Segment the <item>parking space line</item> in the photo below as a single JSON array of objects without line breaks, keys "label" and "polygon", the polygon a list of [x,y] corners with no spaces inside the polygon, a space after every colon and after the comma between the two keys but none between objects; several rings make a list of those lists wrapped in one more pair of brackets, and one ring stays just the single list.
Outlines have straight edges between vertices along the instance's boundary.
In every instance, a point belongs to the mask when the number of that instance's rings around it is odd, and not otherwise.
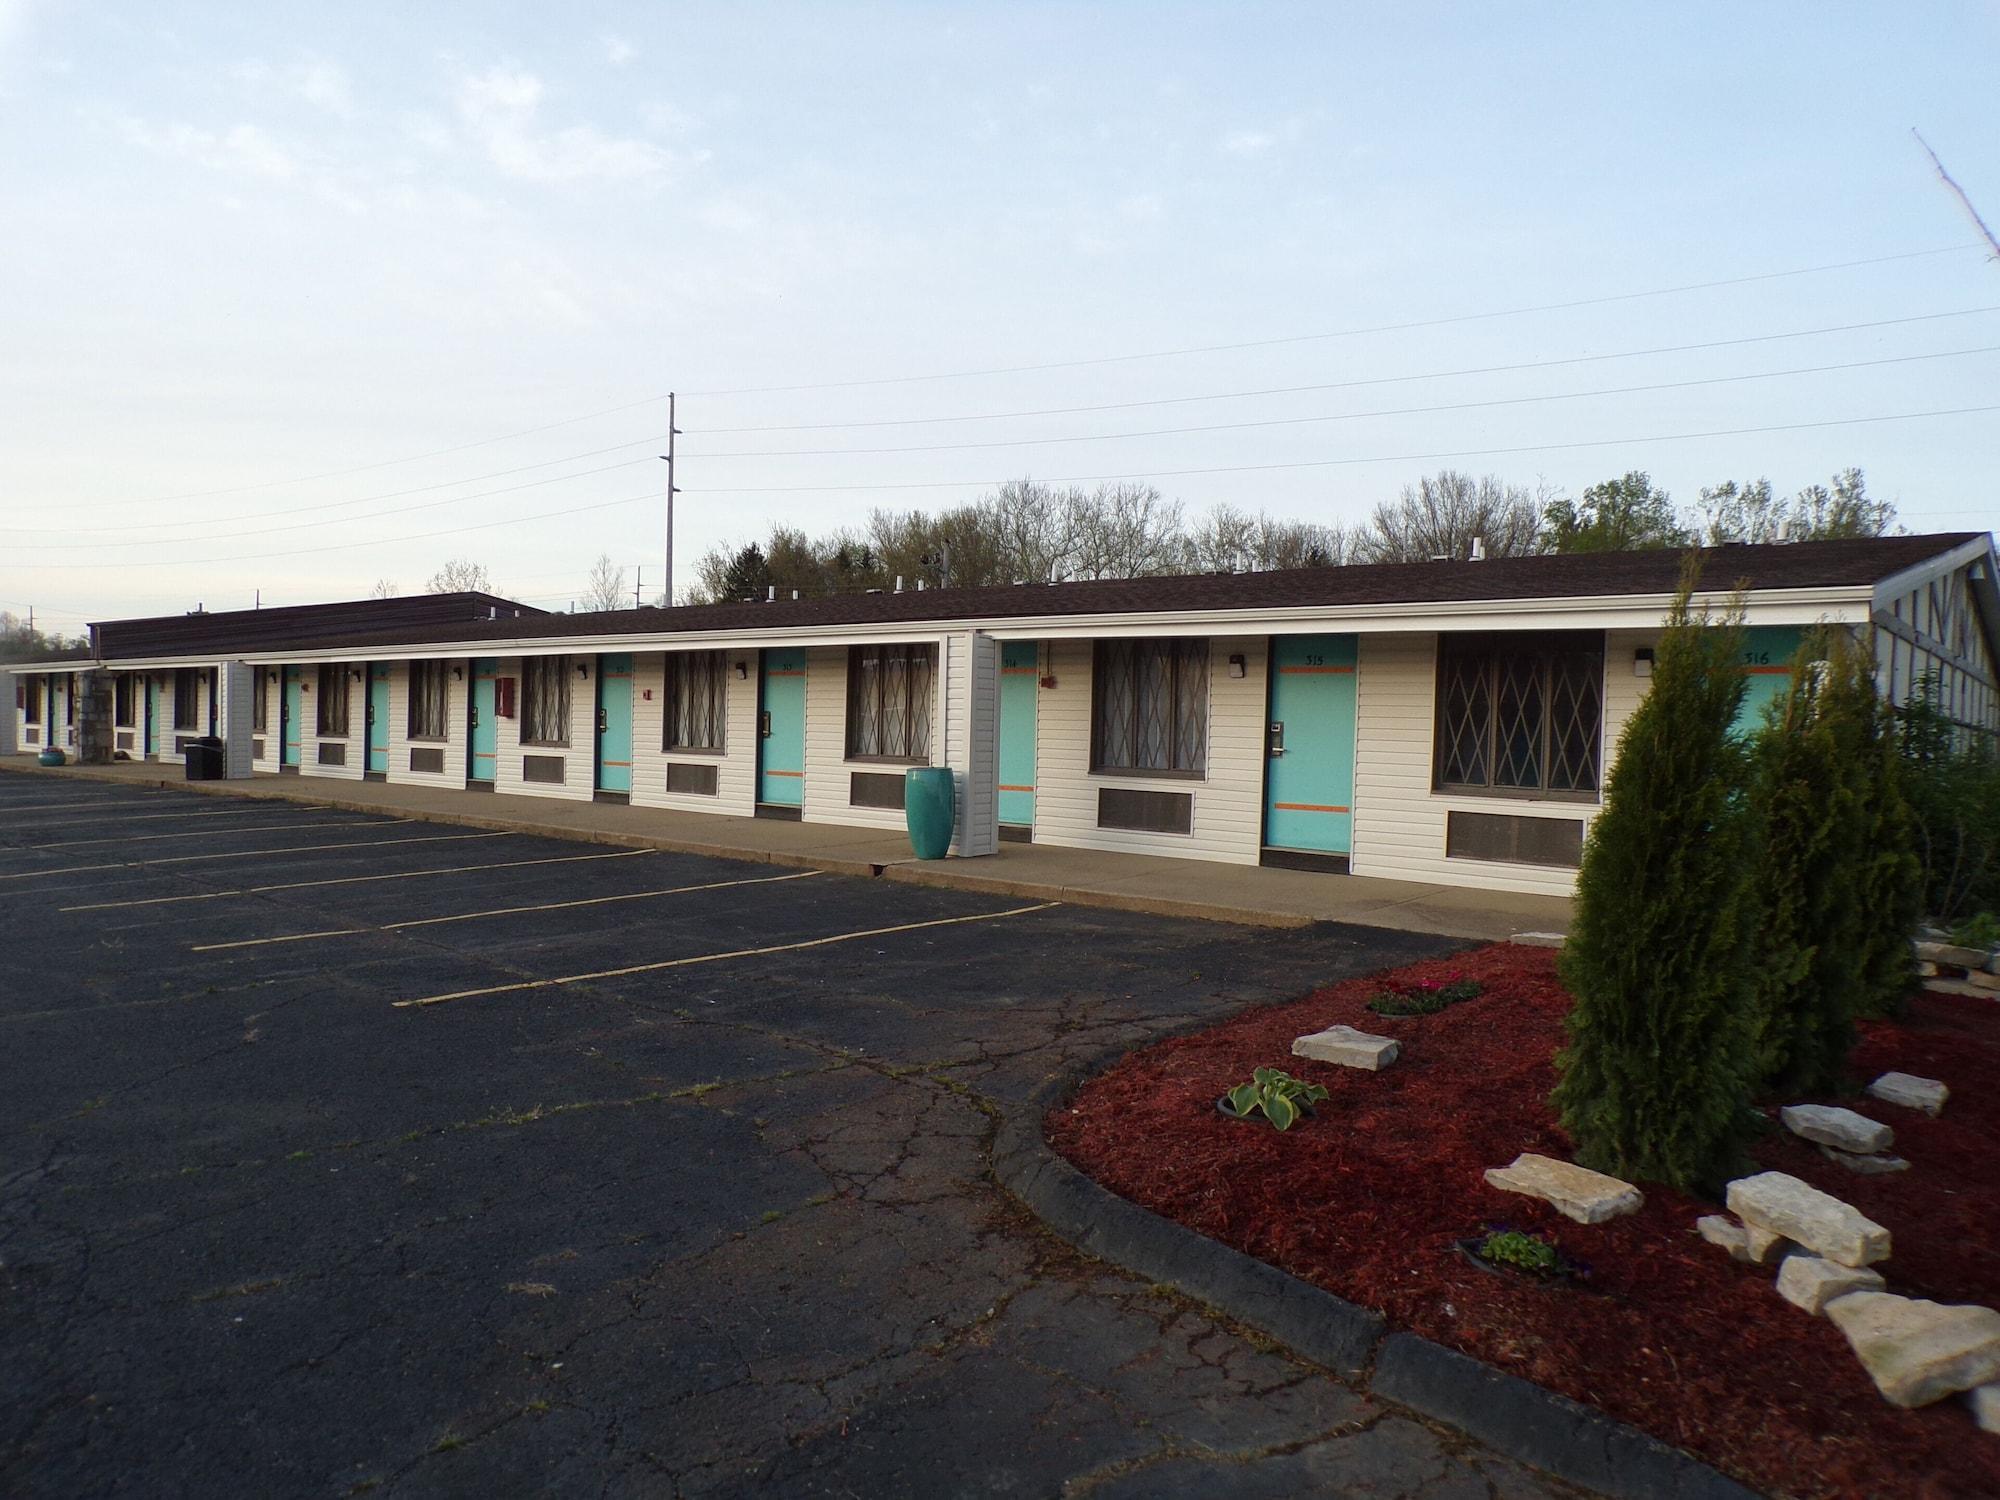
[{"label": "parking space line", "polygon": [[819,875],[821,871],[809,870],[780,875],[747,878],[644,891],[463,913],[445,916],[413,919],[370,926],[190,946],[189,952],[202,953],[339,936],[365,935],[505,915],[523,914],[738,887],[797,880]]},{"label": "parking space line", "polygon": [[597,854],[547,857],[435,869],[393,872],[272,884],[218,891],[180,894],[168,896],[82,904],[57,908],[58,913],[85,912],[138,907],[321,887],[535,866],[634,857],[655,854],[652,849],[630,849]]},{"label": "parking space line", "polygon": [[0,875],[0,881],[115,870],[213,860],[347,849],[365,849],[415,843],[450,842],[513,836],[511,830],[486,833],[365,841],[259,850],[224,851],[86,866],[16,872]]},{"label": "parking space line", "polygon": [[452,1001],[636,975],[701,964],[801,950],[924,929],[998,920],[1051,909],[1061,903],[1044,902],[997,912],[934,919],[761,947],[693,956],[588,973],[517,982],[392,1002],[392,1008],[426,1007]]},{"label": "parking space line", "polygon": [[[93,845],[196,838],[211,836],[205,829],[180,832],[70,840],[20,846],[16,852]],[[218,836],[232,836],[305,829],[364,828],[405,825],[413,821],[407,817],[356,822],[336,823],[325,822],[267,825],[250,828],[213,831]]]},{"label": "parking space line", "polygon": [[[129,822],[237,817],[267,814],[280,809],[271,802],[259,801],[246,806],[207,810],[142,813],[129,813],[121,810],[113,813],[118,821]],[[288,804],[283,810],[288,811],[295,806],[310,806],[310,804]],[[82,821],[66,818],[51,820],[63,823]],[[96,807],[99,803],[72,805]],[[341,810],[331,807],[325,807],[328,812]]]}]

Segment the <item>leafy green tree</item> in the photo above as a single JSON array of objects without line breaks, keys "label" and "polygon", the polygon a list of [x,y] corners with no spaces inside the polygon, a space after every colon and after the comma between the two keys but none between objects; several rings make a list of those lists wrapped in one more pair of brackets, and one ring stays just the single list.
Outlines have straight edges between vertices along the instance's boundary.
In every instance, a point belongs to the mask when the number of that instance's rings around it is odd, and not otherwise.
[{"label": "leafy green tree", "polygon": [[1695,539],[1674,508],[1669,492],[1655,488],[1645,471],[1631,471],[1620,478],[1589,486],[1578,501],[1560,500],[1547,506],[1542,517],[1548,549],[1560,553],[1585,553],[1682,547]]},{"label": "leafy green tree", "polygon": [[2000,758],[1992,735],[1958,726],[1941,705],[1938,681],[1927,676],[1895,711],[1905,792],[1915,832],[1915,847],[1923,870],[1923,903],[1930,917],[1947,924],[1980,910],[2000,911]]},{"label": "leafy green tree", "polygon": [[1553,1102],[1583,1164],[1623,1176],[1687,1187],[1719,1185],[1739,1160],[1751,1080],[1748,882],[1755,839],[1744,748],[1730,731],[1743,697],[1741,610],[1733,606],[1719,620],[1690,606],[1695,569],[1690,563],[1657,650],[1651,690],[1628,722],[1583,859],[1571,931],[1559,966],[1574,999]]},{"label": "leafy green tree", "polygon": [[732,602],[747,599],[763,599],[772,583],[769,565],[763,550],[753,542],[741,548],[729,562],[719,579],[713,596],[717,602]]},{"label": "leafy green tree", "polygon": [[1880,698],[1868,666],[1875,656],[1872,640],[1860,652],[1857,670],[1865,674],[1871,703],[1865,742],[1857,751],[1853,764],[1865,779],[1859,814],[1863,829],[1864,860],[1859,880],[1864,928],[1862,1014],[1883,1017],[1899,1016],[1916,985],[1915,956],[1910,942],[1923,911],[1923,867],[1918,855],[1915,816],[1905,793],[1906,774],[1891,706]]},{"label": "leafy green tree", "polygon": [[1777,496],[1768,477],[1741,484],[1733,480],[1702,489],[1699,496],[1703,538],[1710,546],[1732,542],[1767,543],[1881,536],[1897,528],[1895,503],[1869,496],[1862,470],[1851,467],[1832,477],[1831,486],[1809,485],[1788,499]]}]

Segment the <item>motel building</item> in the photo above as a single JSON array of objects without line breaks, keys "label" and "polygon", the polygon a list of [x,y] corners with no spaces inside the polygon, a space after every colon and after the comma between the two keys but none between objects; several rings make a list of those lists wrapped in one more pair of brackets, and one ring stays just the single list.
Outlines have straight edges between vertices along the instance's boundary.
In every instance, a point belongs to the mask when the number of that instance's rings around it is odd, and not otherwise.
[{"label": "motel building", "polygon": [[[79,760],[178,763],[202,735],[222,740],[227,775],[374,779],[480,795],[610,800],[645,808],[901,829],[906,769],[948,766],[957,785],[953,856],[995,856],[1010,841],[1566,895],[1623,726],[1643,697],[1682,555],[1648,552],[1361,566],[967,589],[923,590],[557,615],[480,593],[110,621],[91,626],[90,659],[11,667],[13,713],[0,716],[0,753],[29,758],[54,743]],[[2000,730],[2000,607],[1993,536],[1976,533],[1714,548],[1706,554],[1701,596],[1719,606],[1735,593],[1746,612],[1747,726],[1782,689],[1803,631],[1825,621],[1872,633],[1882,691],[1897,701],[1924,690],[1968,728]]]}]

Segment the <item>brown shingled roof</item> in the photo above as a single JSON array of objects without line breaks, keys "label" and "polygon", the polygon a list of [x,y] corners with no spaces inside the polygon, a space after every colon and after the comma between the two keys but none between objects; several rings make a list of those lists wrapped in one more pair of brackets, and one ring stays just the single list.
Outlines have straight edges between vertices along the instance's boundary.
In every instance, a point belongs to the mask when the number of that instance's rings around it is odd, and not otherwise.
[{"label": "brown shingled roof", "polygon": [[[570,614],[553,613],[456,624],[443,620],[419,626],[379,624],[373,632],[288,641],[275,649],[461,642],[835,626],[1163,612],[1309,608],[1670,594],[1676,587],[1684,554],[1676,550],[1461,561],[1331,566],[1239,574],[1207,574],[1030,585],[834,595],[805,599]],[[1746,586],[1755,591],[1844,586],[1864,587],[1985,535],[1970,532],[1704,549],[1704,578],[1713,587]]]}]

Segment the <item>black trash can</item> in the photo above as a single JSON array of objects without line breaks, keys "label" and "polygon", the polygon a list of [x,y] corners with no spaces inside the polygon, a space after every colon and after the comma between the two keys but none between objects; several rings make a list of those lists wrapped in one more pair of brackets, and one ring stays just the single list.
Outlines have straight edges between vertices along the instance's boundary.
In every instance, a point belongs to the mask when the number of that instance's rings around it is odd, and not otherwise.
[{"label": "black trash can", "polygon": [[185,779],[189,781],[219,780],[224,778],[224,749],[222,740],[215,736],[203,736],[190,743],[185,751]]}]

